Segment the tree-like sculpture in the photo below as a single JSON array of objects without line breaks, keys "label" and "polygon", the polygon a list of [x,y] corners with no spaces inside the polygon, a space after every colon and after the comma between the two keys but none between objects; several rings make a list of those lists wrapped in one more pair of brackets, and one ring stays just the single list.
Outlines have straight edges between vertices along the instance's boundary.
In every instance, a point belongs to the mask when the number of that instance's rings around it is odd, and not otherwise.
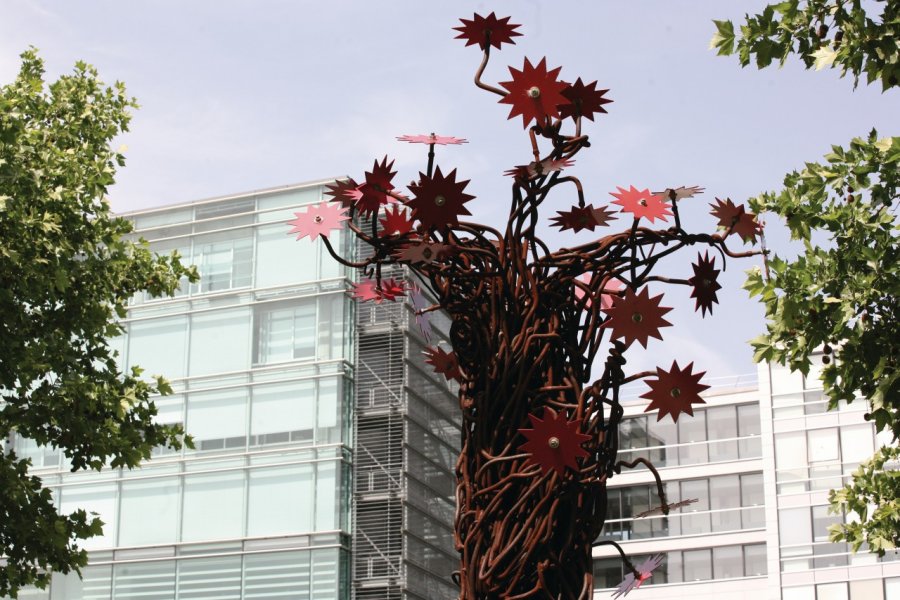
[{"label": "tree-like sculpture", "polygon": [[[492,14],[462,21],[458,37],[483,49],[483,58],[474,82],[511,106],[509,118],[521,116],[530,138],[533,161],[506,172],[512,177],[512,202],[504,230],[461,220],[472,197],[464,191],[468,183],[435,165],[435,146],[463,143],[462,139],[432,135],[404,136],[399,140],[428,145],[428,165],[404,195],[393,185],[392,161],[378,160],[362,182],[341,179],[329,187],[330,201],[296,214],[291,233],[322,239],[334,259],[365,272],[352,293],[362,301],[394,301],[407,293],[404,282],[380,276],[383,264],[405,264],[437,298],[435,306],[417,306],[420,318],[440,308],[450,316],[452,353],[436,347],[428,351],[428,361],[447,378],[457,379],[463,419],[461,452],[457,464],[456,544],[462,558],[457,576],[461,600],[546,598],[588,599],[592,591],[592,545],[614,544],[628,567],[619,595],[639,586],[661,562],[657,556],[635,567],[614,541],[598,541],[607,513],[606,481],[623,469],[642,463],[656,475],[661,514],[691,501],[668,502],[656,470],[643,458],[628,464],[616,459],[622,410],[618,393],[623,384],[649,377],[648,408],[676,419],[699,402],[703,385],[692,364],[629,374],[625,370],[625,353],[636,340],[644,347],[668,325],[661,295],[650,295],[648,282],[689,286],[698,310],[711,313],[718,288],[715,256],[700,254],[689,279],[674,279],[651,274],[660,260],[688,246],[700,245],[718,252],[722,258],[753,255],[754,251],[732,252],[725,244],[731,233],[751,243],[760,231],[754,215],[725,199],[712,207],[721,229],[716,233],[689,233],[681,227],[678,204],[703,191],[693,186],[654,192],[629,186],[611,194],[628,227],[584,245],[552,251],[536,234],[540,210],[552,191],[568,188],[578,202],[551,219],[560,230],[596,230],[617,219],[610,207],[587,204],[578,178],[564,174],[578,152],[590,145],[581,128],[610,102],[594,82],[565,83],[544,59],[510,71],[512,79],[496,87],[481,81],[492,49],[514,41],[517,26]],[[356,263],[337,255],[326,233],[346,226],[373,249],[370,257]],[[592,365],[601,353],[605,356],[601,377],[591,382]]]}]

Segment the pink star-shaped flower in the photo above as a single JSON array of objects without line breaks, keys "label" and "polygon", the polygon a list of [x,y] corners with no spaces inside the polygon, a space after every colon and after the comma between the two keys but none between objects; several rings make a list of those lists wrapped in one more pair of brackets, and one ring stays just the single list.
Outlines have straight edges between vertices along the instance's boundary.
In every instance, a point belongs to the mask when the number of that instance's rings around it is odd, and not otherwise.
[{"label": "pink star-shaped flower", "polygon": [[311,240],[316,240],[319,236],[326,237],[334,230],[339,230],[343,228],[342,222],[350,219],[339,204],[326,202],[312,205],[304,212],[295,212],[295,218],[287,222],[293,227],[287,234],[298,234],[297,240],[309,236]]},{"label": "pink star-shaped flower", "polygon": [[427,135],[422,134],[412,135],[407,134],[396,138],[398,141],[402,141],[410,143],[416,143],[440,145],[455,145],[467,143],[467,139],[458,138],[450,136],[440,136],[433,133]]}]

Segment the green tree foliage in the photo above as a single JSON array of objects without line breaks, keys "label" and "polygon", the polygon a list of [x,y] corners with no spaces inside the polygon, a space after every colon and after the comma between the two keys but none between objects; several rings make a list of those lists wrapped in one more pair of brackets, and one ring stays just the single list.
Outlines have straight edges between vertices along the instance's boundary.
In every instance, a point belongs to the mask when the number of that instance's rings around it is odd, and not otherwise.
[{"label": "green tree foliage", "polygon": [[[897,210],[900,175],[900,137],[879,139],[874,130],[868,137],[854,139],[846,149],[835,145],[822,163],[807,163],[804,170],[786,175],[784,189],[749,200],[756,213],[772,212],[784,220],[793,238],[803,244],[803,252],[793,260],[773,255],[769,261],[769,277],[752,270],[744,287],[766,304],[767,333],[753,340],[756,360],[776,361],[808,374],[812,352],[824,350],[822,381],[832,409],[842,400],[849,402],[861,393],[871,405],[865,417],[874,422],[878,431],[891,430],[894,444],[900,439],[900,407],[898,366],[900,341],[898,294],[900,290]],[[770,65],[776,58],[782,65],[791,53],[798,53],[808,68],[840,67],[842,74],[852,73],[855,87],[863,73],[868,83],[879,81],[883,91],[898,86],[898,42],[900,31],[900,0],[863,3],[859,0],[793,0],[767,6],[760,15],[748,16],[737,37],[732,21],[715,21],[717,31],[709,45],[721,55],[737,54],[744,67],[754,58],[759,69]],[[851,484],[830,493],[831,511],[851,513],[850,523],[831,527],[831,541],[848,541],[855,552],[864,545],[880,554],[900,545],[900,450],[895,446],[883,447],[855,472]]]},{"label": "green tree foliage", "polygon": [[851,72],[856,84],[863,73],[868,84],[879,80],[883,90],[897,86],[900,79],[900,66],[898,62],[898,40],[900,36],[900,0],[867,1],[857,0],[789,0],[766,6],[762,13],[752,16],[748,15],[737,36],[732,21],[714,21],[717,30],[709,46],[722,55],[737,54],[742,66],[748,66],[753,59],[759,68],[768,67],[775,59],[782,65],[792,53],[798,54],[808,68],[840,67],[843,76]]},{"label": "green tree foliage", "polygon": [[[136,466],[157,445],[181,446],[183,430],[151,422],[157,411],[149,395],[170,392],[165,379],[142,380],[139,367],[123,374],[107,341],[123,332],[116,319],[124,317],[126,303],[135,293],[172,294],[182,277],[197,279],[196,269],[182,265],[177,255],[155,257],[144,244],[122,239],[133,230],[129,221],[112,216],[105,193],[114,180],[115,168],[124,164],[123,154],[110,150],[110,141],[127,128],[134,103],[120,83],[106,88],[91,66],[78,62],[73,73],[47,85],[44,80],[44,65],[33,50],[23,53],[21,71],[14,82],[0,89],[0,340],[0,441],[16,434],[62,450],[74,470]],[[30,463],[8,448],[0,451],[0,557],[0,594],[15,597],[19,588],[30,584],[45,587],[51,571],[68,572],[86,565],[87,555],[76,540],[101,534],[102,521],[82,511],[60,515],[39,478],[29,475]]]}]

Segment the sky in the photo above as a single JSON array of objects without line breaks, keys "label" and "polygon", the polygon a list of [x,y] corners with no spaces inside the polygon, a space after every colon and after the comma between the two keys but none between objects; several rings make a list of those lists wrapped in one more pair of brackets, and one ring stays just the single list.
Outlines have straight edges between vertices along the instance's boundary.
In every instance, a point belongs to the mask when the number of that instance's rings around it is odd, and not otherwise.
[{"label": "sky", "polygon": [[[561,79],[593,81],[610,90],[609,113],[584,124],[593,146],[581,152],[569,173],[582,179],[589,203],[608,204],[617,185],[656,189],[686,185],[703,185],[707,193],[682,204],[687,229],[709,232],[716,226],[707,206],[716,196],[740,201],[778,187],[785,174],[876,127],[882,135],[898,135],[897,91],[885,93],[840,78],[837,71],[806,72],[795,57],[781,69],[741,68],[734,57],[718,57],[708,47],[716,19],[737,19],[766,5],[760,1],[726,2],[711,0],[445,2],[414,0],[330,1],[230,0],[82,1],[0,0],[0,85],[15,79],[22,50],[35,45],[47,63],[48,81],[70,71],[78,59],[95,65],[104,81],[122,80],[140,105],[129,130],[117,143],[127,146],[127,162],[109,193],[115,211],[128,211],[345,175],[358,177],[384,154],[396,160],[399,182],[411,181],[425,166],[424,146],[399,143],[395,136],[430,132],[467,138],[467,145],[438,149],[437,164],[470,180],[472,220],[497,223],[508,208],[510,183],[503,170],[530,161],[530,145],[520,119],[506,120],[509,107],[471,83],[482,55],[453,36],[459,18],[495,11],[522,25],[515,45],[493,53],[484,80],[493,83],[509,80],[508,65],[521,69],[524,57],[562,67]],[[701,320],[685,287],[651,289],[665,294],[663,304],[674,308],[662,342],[651,340],[647,351],[631,352],[629,367],[638,370],[692,361],[715,382],[756,371],[747,340],[764,331],[763,308],[740,289],[745,270],[762,264],[757,258],[729,261],[713,316]],[[778,223],[767,218],[767,243],[774,252],[788,256],[794,251]],[[553,248],[586,243],[597,233],[561,234],[546,228],[540,231]],[[667,276],[688,277],[696,254],[691,250],[665,265]],[[545,220],[575,203],[574,195],[561,192],[546,203]]]}]

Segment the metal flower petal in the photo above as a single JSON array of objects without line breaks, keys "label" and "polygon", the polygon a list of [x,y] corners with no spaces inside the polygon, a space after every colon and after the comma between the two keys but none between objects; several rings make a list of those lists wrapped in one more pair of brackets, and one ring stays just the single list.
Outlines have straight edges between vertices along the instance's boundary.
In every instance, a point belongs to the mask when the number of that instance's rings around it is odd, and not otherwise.
[{"label": "metal flower petal", "polygon": [[571,117],[576,118],[582,116],[592,121],[594,113],[608,113],[602,106],[614,101],[603,97],[610,90],[606,89],[596,90],[597,80],[585,85],[580,77],[575,82],[567,86],[561,93],[567,101],[558,107],[561,118]]},{"label": "metal flower petal", "polygon": [[520,450],[531,454],[531,460],[539,466],[543,474],[551,470],[563,475],[567,466],[574,470],[578,469],[577,459],[586,457],[590,454],[582,448],[582,444],[591,439],[590,435],[580,433],[580,420],[569,421],[563,412],[558,413],[550,407],[545,407],[542,419],[533,414],[528,415],[533,428],[529,429],[523,428],[518,431],[528,440],[519,446]]},{"label": "metal flower petal", "polygon": [[626,574],[613,596],[614,599],[624,597],[631,591],[640,587],[643,582],[651,577],[653,571],[661,565],[663,561],[663,555],[655,555],[642,562],[635,567],[637,577],[633,571]]},{"label": "metal flower petal", "polygon": [[462,377],[458,360],[454,352],[447,352],[439,347],[431,347],[424,350],[426,357],[426,363],[431,365],[436,373],[441,374],[448,380],[453,380],[460,381]]},{"label": "metal flower petal", "polygon": [[359,197],[358,184],[353,179],[336,180],[331,184],[326,184],[327,191],[323,194],[333,197],[328,201],[335,202],[339,202],[343,208],[348,209],[352,208]]},{"label": "metal flower petal", "polygon": [[382,226],[381,236],[402,236],[413,232],[413,222],[407,211],[398,205],[395,205],[386,209],[385,214],[379,221]]},{"label": "metal flower petal", "polygon": [[716,281],[721,270],[715,269],[715,256],[710,260],[708,251],[703,255],[698,254],[698,261],[692,265],[694,275],[688,281],[692,287],[691,297],[695,299],[695,311],[700,310],[703,317],[708,310],[711,315],[713,302],[718,304],[717,291],[723,287]]},{"label": "metal flower petal", "polygon": [[408,186],[414,197],[406,203],[413,209],[412,217],[420,222],[427,229],[444,229],[449,226],[458,225],[458,216],[471,214],[463,204],[475,198],[463,191],[468,184],[469,180],[456,182],[456,169],[444,176],[438,166],[431,178],[420,172],[419,182]]},{"label": "metal flower petal", "polygon": [[566,99],[561,92],[566,88],[566,84],[557,79],[561,66],[548,71],[545,57],[535,67],[526,57],[522,71],[509,67],[513,80],[499,83],[509,92],[498,102],[512,105],[508,118],[509,120],[520,114],[523,120],[523,127],[527,127],[531,121],[536,121],[540,125],[544,124],[548,119],[559,117],[558,105],[566,103]]},{"label": "metal flower petal", "polygon": [[611,339],[622,337],[626,346],[630,346],[636,339],[646,349],[649,337],[662,339],[659,328],[672,325],[662,317],[672,309],[668,307],[660,306],[662,294],[653,297],[649,296],[648,288],[644,287],[637,295],[631,288],[626,289],[624,296],[612,296],[612,306],[603,310],[608,314],[608,318],[601,327],[612,329]]},{"label": "metal flower petal", "polygon": [[669,414],[676,423],[680,414],[684,413],[693,416],[692,404],[706,403],[699,394],[710,387],[698,382],[706,372],[692,373],[693,362],[683,369],[678,368],[677,361],[673,361],[672,366],[668,372],[657,367],[657,380],[646,380],[647,384],[651,389],[640,397],[652,400],[644,412],[659,410],[657,421]]},{"label": "metal flower petal", "polygon": [[398,136],[396,140],[411,143],[416,143],[440,145],[456,145],[465,143],[469,143],[466,139],[449,136],[439,136],[433,133],[426,135],[422,134],[414,135],[408,135]]},{"label": "metal flower petal", "polygon": [[670,206],[664,196],[653,194],[647,189],[639,190],[632,185],[627,190],[617,186],[618,193],[614,192],[610,194],[616,198],[612,203],[621,206],[621,211],[633,214],[635,218],[647,218],[652,224],[656,218],[667,222],[667,216],[671,215]]},{"label": "metal flower petal", "polygon": [[510,17],[497,18],[494,12],[485,17],[475,13],[472,20],[460,19],[462,25],[452,28],[460,33],[453,39],[466,39],[466,46],[478,44],[483,51],[490,45],[500,50],[502,43],[515,44],[513,37],[522,36],[520,32],[514,31],[521,25],[509,23]]},{"label": "metal flower petal", "polygon": [[295,212],[295,218],[287,222],[293,227],[287,234],[297,234],[297,240],[309,236],[310,240],[314,240],[320,237],[328,237],[331,231],[343,229],[343,222],[349,219],[341,206],[327,202],[323,202],[318,204],[310,205],[305,212]]},{"label": "metal flower petal", "polygon": [[661,192],[652,192],[656,195],[660,195],[673,201],[690,198],[704,192],[704,188],[697,186],[691,186],[689,187],[683,186],[676,188],[668,188]]}]

